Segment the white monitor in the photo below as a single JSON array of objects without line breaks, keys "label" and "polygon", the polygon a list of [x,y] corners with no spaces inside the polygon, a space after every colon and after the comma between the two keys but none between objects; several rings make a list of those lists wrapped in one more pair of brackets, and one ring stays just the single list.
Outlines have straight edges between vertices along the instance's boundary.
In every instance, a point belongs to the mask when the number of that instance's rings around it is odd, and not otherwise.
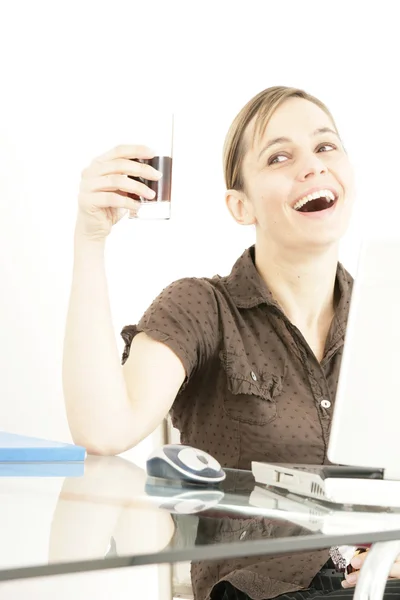
[{"label": "white monitor", "polygon": [[328,457],[331,462],[343,465],[385,468],[385,478],[400,480],[400,238],[393,240],[370,239],[362,244],[351,303],[341,368],[334,408],[328,452]]}]

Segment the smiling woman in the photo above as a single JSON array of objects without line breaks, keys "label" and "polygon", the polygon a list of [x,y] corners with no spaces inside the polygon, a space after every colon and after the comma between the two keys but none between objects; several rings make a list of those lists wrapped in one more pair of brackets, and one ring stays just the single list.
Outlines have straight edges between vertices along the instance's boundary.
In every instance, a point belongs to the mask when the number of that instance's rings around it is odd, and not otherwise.
[{"label": "smiling woman", "polygon": [[[139,161],[152,156],[150,148],[136,145],[119,146],[94,160],[83,172],[75,237],[74,273],[64,348],[64,388],[67,413],[74,440],[96,454],[119,454],[144,438],[170,413],[183,443],[207,451],[224,467],[250,469],[252,461],[283,463],[323,464],[328,460],[326,454],[353,281],[338,260],[339,242],[348,225],[354,196],[352,168],[332,116],[323,103],[301,90],[278,86],[262,91],[239,112],[228,133],[223,151],[227,209],[239,225],[255,225],[256,243],[239,257],[229,275],[210,278],[189,277],[172,283],[155,299],[138,324],[128,325],[121,331],[125,344],[121,369],[111,320],[104,259],[104,242],[113,225],[119,218],[119,209],[133,207],[127,193],[146,195],[146,187],[128,176],[158,180],[159,174]],[[316,586],[316,576],[330,558],[328,549],[290,557],[270,557],[258,562],[192,565],[192,579],[196,600],[238,597],[263,600]],[[314,599],[325,593],[320,589],[314,591]]]},{"label": "smiling woman", "polygon": [[[332,115],[326,106],[314,97],[302,91],[289,88],[269,88],[252,99],[236,117],[227,135],[224,150],[224,168],[227,191],[227,203],[232,215],[241,224],[256,224],[257,241],[270,255],[283,250],[301,252],[316,250],[315,245],[334,243],[340,239],[347,228],[353,203],[354,189],[352,169]],[[301,222],[295,215],[301,216]]]}]

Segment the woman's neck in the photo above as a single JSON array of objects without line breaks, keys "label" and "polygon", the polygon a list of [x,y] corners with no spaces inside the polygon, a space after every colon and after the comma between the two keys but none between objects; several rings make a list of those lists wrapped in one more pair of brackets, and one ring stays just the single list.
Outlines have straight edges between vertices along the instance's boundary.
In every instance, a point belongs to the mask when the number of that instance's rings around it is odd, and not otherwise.
[{"label": "woman's neck", "polygon": [[335,304],[334,293],[338,259],[338,247],[334,246],[322,251],[312,251],[304,252],[294,251],[286,252],[278,251],[268,243],[256,243],[255,262],[258,271],[277,302],[290,321],[302,330],[313,332],[326,329],[332,320],[334,314]]}]

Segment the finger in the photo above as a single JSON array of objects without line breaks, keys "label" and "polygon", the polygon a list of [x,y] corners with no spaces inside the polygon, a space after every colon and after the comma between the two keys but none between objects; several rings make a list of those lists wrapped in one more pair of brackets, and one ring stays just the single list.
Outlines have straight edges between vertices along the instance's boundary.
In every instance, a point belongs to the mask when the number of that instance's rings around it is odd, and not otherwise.
[{"label": "finger", "polygon": [[347,589],[355,586],[357,582],[359,575],[359,571],[348,574],[346,574],[345,578],[342,582],[342,587]]},{"label": "finger", "polygon": [[351,566],[355,569],[360,570],[365,561],[368,554],[368,552],[366,551],[352,558],[351,562]]},{"label": "finger", "polygon": [[[137,210],[141,206],[140,202],[132,199],[126,195],[113,192],[99,192],[96,196],[96,207],[105,209],[108,208],[115,208],[120,209]],[[92,194],[82,194],[82,204],[89,206],[87,207],[93,206],[93,198]]]},{"label": "finger", "polygon": [[106,162],[96,161],[93,163],[92,168],[84,172],[83,177],[90,177],[93,173],[99,176],[114,174],[122,174],[141,177],[150,180],[158,180],[162,177],[162,173],[148,164],[139,162],[129,159],[114,159],[116,160]]},{"label": "finger", "polygon": [[400,579],[400,563],[396,561],[393,565],[390,571],[389,576],[390,578],[399,579]]},{"label": "finger", "polygon": [[82,182],[82,188],[84,192],[106,192],[119,190],[125,192],[133,193],[152,200],[155,196],[155,192],[141,182],[129,178],[123,175],[112,174],[105,176],[91,179]]},{"label": "finger", "polygon": [[117,146],[103,154],[99,156],[96,160],[101,162],[123,158],[132,159],[136,158],[141,159],[149,159],[154,157],[155,153],[152,149],[147,146],[143,145],[126,145],[122,144]]}]

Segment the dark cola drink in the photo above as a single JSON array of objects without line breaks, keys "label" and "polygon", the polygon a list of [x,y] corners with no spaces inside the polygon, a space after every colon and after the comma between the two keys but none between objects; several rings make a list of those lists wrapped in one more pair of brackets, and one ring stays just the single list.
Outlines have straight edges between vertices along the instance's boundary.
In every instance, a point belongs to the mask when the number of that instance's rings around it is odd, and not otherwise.
[{"label": "dark cola drink", "polygon": [[172,157],[168,156],[156,156],[150,159],[137,159],[137,161],[151,166],[162,173],[162,177],[157,181],[145,179],[141,177],[129,176],[128,177],[144,184],[154,191],[156,195],[152,200],[132,193],[128,194],[130,198],[139,201],[141,205],[136,212],[131,211],[130,218],[162,218],[160,219],[170,218],[171,188],[172,180]]}]

